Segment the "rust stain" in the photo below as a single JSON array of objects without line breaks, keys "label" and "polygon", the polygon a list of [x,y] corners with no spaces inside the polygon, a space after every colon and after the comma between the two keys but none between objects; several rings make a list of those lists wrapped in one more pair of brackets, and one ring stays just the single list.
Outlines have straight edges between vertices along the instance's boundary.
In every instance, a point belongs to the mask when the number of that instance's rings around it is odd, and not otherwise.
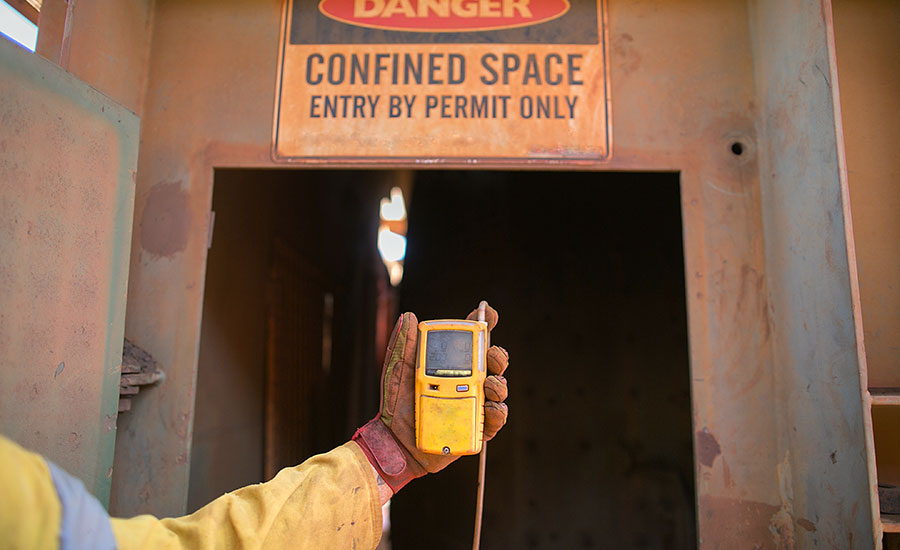
[{"label": "rust stain", "polygon": [[705,429],[696,431],[696,444],[698,459],[701,464],[708,467],[712,467],[715,458],[721,454],[721,449],[715,437]]},{"label": "rust stain", "polygon": [[754,501],[732,498],[703,495],[698,498],[700,514],[700,530],[703,548],[752,548],[761,550],[779,548],[776,538],[769,528],[771,518],[779,512],[781,507]]},{"label": "rust stain", "polygon": [[141,222],[141,244],[143,249],[155,255],[165,257],[185,250],[188,240],[191,218],[188,193],[182,190],[179,182],[161,182],[152,188],[145,204]]},{"label": "rust stain", "polygon": [[805,518],[801,518],[797,520],[797,524],[804,529],[810,532],[814,532],[817,530],[814,523],[809,520]]},{"label": "rust stain", "polygon": [[736,486],[736,484],[731,474],[730,469],[723,456],[722,462],[723,476],[724,487],[728,488],[732,488]]},{"label": "rust stain", "polygon": [[144,484],[138,494],[138,499],[141,504],[145,504],[150,501],[153,494],[153,487],[149,482]]},{"label": "rust stain", "polygon": [[625,76],[629,75],[635,71],[641,66],[642,58],[637,49],[633,45],[634,39],[632,35],[628,33],[623,33],[614,38],[612,51],[615,61]]}]

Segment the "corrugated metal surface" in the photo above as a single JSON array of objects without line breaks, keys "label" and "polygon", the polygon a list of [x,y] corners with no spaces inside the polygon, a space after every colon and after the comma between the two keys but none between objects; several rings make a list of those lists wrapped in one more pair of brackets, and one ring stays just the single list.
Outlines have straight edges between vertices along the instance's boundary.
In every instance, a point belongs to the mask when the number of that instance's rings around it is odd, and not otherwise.
[{"label": "corrugated metal surface", "polygon": [[90,491],[108,503],[116,426],[118,387],[123,338],[126,288],[140,119],[132,113],[44,59],[0,39],[0,431],[20,443],[43,454],[83,480]]}]

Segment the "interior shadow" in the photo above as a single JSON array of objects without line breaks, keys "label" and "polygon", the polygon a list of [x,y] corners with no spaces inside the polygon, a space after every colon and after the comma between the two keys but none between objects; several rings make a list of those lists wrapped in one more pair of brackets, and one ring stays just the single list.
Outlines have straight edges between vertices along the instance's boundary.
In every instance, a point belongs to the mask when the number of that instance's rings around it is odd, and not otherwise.
[{"label": "interior shadow", "polygon": [[[681,214],[678,175],[671,173],[641,174],[435,171],[418,173],[411,201],[405,275],[400,291],[400,307],[426,319],[464,315],[483,297],[500,311],[501,321],[492,339],[509,350],[510,423],[489,446],[482,548],[696,548],[689,372]],[[392,501],[393,549],[400,550],[427,547],[433,550],[471,548],[477,459],[466,456],[441,473],[412,483]]]}]

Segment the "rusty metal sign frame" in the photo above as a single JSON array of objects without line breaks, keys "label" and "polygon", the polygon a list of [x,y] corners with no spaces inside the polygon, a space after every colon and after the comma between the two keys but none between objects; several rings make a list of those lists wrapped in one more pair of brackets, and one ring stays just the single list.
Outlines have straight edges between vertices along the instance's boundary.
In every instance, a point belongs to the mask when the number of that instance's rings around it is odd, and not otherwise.
[{"label": "rusty metal sign frame", "polygon": [[272,162],[282,165],[303,165],[323,167],[369,167],[396,168],[420,168],[424,166],[445,166],[449,168],[490,166],[512,168],[531,167],[538,169],[573,166],[586,167],[605,163],[613,156],[613,145],[608,18],[608,0],[598,0],[599,45],[602,49],[604,89],[605,152],[603,156],[578,156],[506,157],[428,156],[424,157],[406,156],[345,156],[339,155],[282,157],[277,152],[284,63],[291,3],[295,0],[283,0],[275,88],[275,97],[270,155]]}]

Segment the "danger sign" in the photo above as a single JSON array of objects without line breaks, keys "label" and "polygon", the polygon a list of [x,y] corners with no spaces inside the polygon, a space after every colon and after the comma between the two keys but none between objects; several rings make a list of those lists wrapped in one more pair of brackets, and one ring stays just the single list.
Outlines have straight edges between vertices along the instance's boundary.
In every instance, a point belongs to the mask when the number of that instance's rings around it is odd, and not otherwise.
[{"label": "danger sign", "polygon": [[535,2],[533,7],[531,0],[482,0],[465,2],[460,0],[322,0],[319,9],[322,14],[345,23],[381,29],[420,32],[424,31],[453,32],[496,30],[536,24],[551,20],[564,15],[570,7],[567,0]]},{"label": "danger sign", "polygon": [[602,160],[609,155],[608,95],[603,2],[596,0],[323,0],[317,3],[286,1],[274,131],[274,156],[283,161],[323,158],[546,159],[572,158]]}]

